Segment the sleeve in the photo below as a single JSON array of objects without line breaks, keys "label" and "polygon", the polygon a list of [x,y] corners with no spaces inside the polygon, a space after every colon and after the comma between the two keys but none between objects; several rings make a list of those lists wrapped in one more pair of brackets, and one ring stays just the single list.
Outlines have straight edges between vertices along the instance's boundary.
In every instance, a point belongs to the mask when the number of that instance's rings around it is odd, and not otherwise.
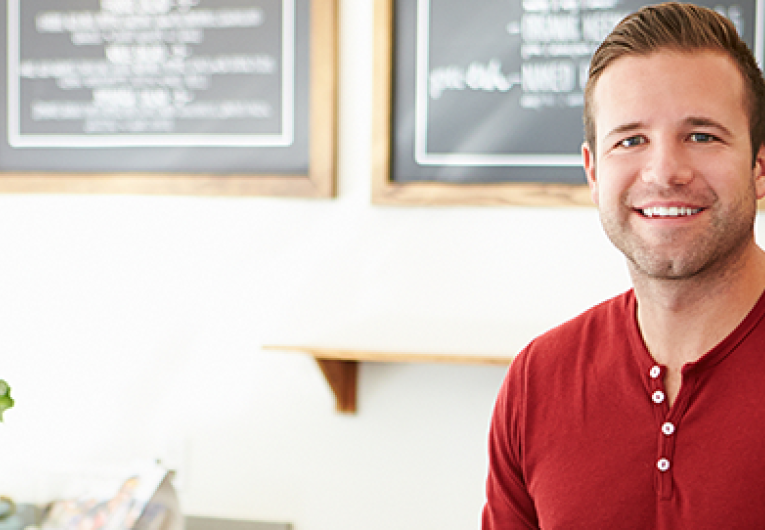
[{"label": "sleeve", "polygon": [[489,468],[486,486],[487,499],[482,516],[482,530],[519,530],[538,529],[539,525],[534,503],[527,489],[522,464],[523,449],[521,445],[522,422],[525,397],[525,367],[528,350],[524,350],[512,363],[498,395],[492,417],[489,435]]}]

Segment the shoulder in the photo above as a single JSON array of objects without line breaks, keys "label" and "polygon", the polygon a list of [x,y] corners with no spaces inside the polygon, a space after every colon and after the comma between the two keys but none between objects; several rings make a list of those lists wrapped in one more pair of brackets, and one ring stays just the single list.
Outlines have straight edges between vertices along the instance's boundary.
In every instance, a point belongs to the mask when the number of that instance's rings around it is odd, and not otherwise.
[{"label": "shoulder", "polygon": [[584,385],[591,385],[595,382],[606,385],[625,369],[625,355],[633,346],[639,335],[634,315],[635,305],[634,295],[631,290],[595,306],[576,317],[552,329],[533,340],[515,357],[502,384],[495,407],[495,422],[508,430],[507,436],[519,443],[528,415],[541,406],[544,410],[551,402],[565,408],[584,393]]},{"label": "shoulder", "polygon": [[632,289],[595,306],[574,318],[558,326],[539,336],[532,342],[535,346],[577,344],[590,341],[594,339],[601,340],[606,336],[613,334],[622,334],[630,323],[634,323],[635,298]]},{"label": "shoulder", "polygon": [[635,299],[633,291],[630,290],[597,305],[579,315],[539,336],[532,341],[519,353],[510,369],[514,371],[524,371],[529,368],[542,369],[567,370],[571,368],[571,363],[579,364],[605,351],[624,348],[612,348],[618,344],[623,344],[631,333],[635,332],[636,327],[635,314]]}]

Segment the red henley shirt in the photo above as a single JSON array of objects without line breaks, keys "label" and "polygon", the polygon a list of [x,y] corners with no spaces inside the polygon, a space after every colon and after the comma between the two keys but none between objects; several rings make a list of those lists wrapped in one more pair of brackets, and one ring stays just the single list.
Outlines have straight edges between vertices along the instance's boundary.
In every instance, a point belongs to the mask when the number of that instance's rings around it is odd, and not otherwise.
[{"label": "red henley shirt", "polygon": [[514,360],[498,396],[490,429],[490,466],[487,484],[487,501],[483,514],[483,530],[542,529],[728,530],[765,528],[765,301],[763,296],[743,322],[722,342],[696,362],[683,366],[681,390],[670,410],[665,398],[663,382],[665,367],[657,365],[644,346],[636,321],[636,300],[632,290],[598,306],[533,341]]}]

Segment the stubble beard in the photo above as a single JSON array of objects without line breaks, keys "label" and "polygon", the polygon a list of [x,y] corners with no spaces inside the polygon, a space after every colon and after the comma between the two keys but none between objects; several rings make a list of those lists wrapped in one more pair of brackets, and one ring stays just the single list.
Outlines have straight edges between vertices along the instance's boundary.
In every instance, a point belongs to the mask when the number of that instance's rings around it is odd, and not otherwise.
[{"label": "stubble beard", "polygon": [[[659,280],[678,280],[699,279],[713,275],[723,275],[738,263],[745,250],[753,241],[753,228],[757,209],[753,185],[748,193],[742,193],[728,208],[720,209],[716,199],[709,203],[715,205],[705,214],[712,216],[708,231],[687,236],[681,229],[667,236],[659,248],[644,240],[632,230],[627,219],[614,212],[601,212],[601,223],[611,242],[626,256],[633,281],[643,278]],[[631,204],[628,200],[621,204]],[[630,210],[624,205],[625,211]]]}]

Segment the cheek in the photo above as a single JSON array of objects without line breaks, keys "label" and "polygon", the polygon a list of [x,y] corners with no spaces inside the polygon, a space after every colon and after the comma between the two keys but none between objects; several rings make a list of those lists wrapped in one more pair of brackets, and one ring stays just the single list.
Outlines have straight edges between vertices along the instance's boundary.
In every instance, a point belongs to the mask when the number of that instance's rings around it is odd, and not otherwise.
[{"label": "cheek", "polygon": [[718,162],[714,163],[710,162],[704,169],[700,171],[707,185],[713,192],[721,197],[727,197],[731,199],[737,197],[745,198],[753,194],[758,196],[764,187],[756,177],[750,164],[746,163],[732,161],[727,165]]},{"label": "cheek", "polygon": [[633,165],[624,160],[612,158],[600,161],[597,174],[598,180],[597,188],[598,202],[600,206],[605,206],[616,201],[621,201],[621,198],[635,181],[635,176],[640,173]]}]

